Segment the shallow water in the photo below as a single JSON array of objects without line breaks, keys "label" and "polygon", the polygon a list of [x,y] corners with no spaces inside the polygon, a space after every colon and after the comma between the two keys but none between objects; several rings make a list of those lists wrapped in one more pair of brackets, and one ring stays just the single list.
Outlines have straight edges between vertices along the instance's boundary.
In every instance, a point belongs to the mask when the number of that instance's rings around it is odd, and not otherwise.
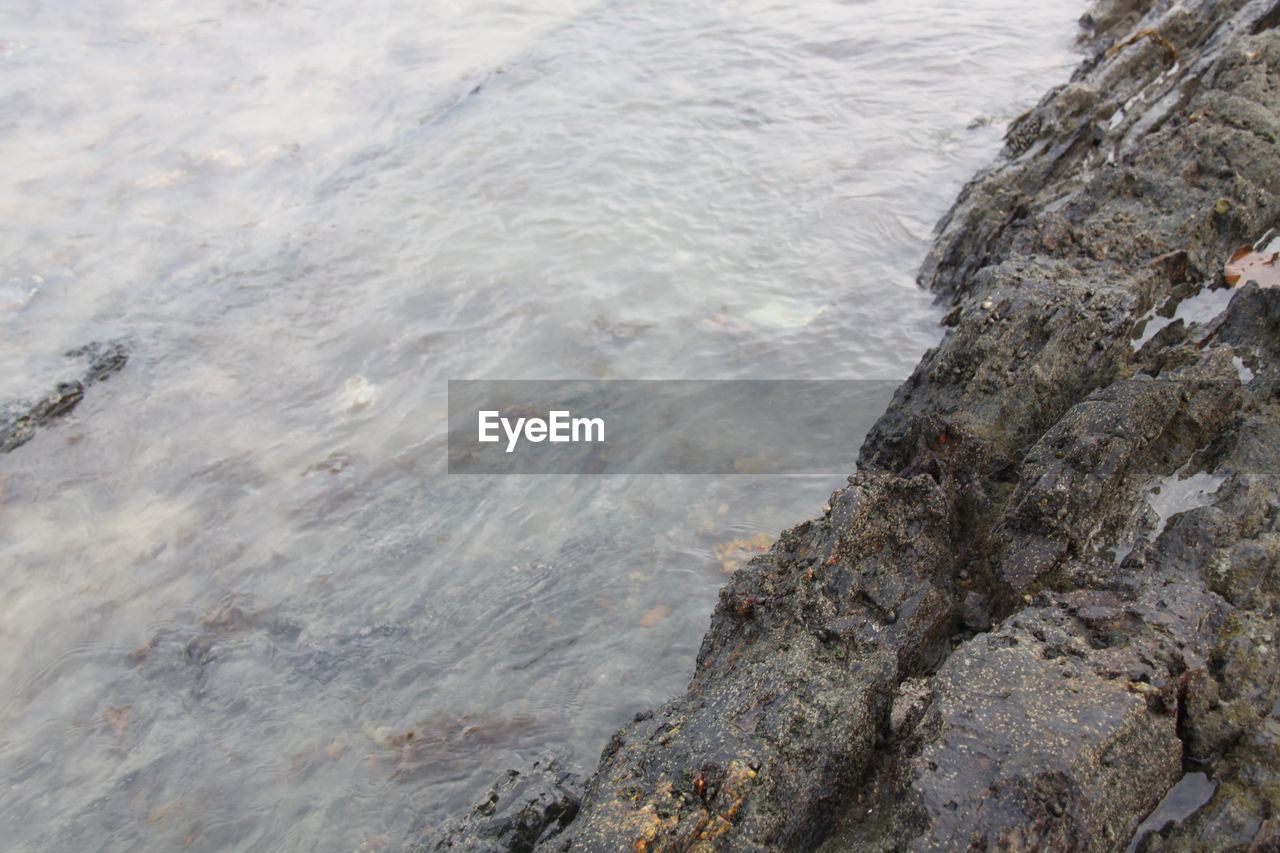
[{"label": "shallow water", "polygon": [[741,556],[812,513],[853,466],[821,478],[447,477],[444,456],[446,378],[902,378],[939,336],[938,311],[912,281],[934,223],[967,178],[995,155],[1005,123],[1068,73],[1078,0],[653,3],[332,2],[79,0],[51,5],[31,0],[0,10],[0,206],[0,399],[40,393],[78,371],[61,353],[90,340],[124,338],[134,350],[127,368],[90,392],[73,414],[0,461],[0,768],[0,834],[9,849],[394,850],[442,815],[475,801],[500,772],[550,748],[586,769],[617,725],[683,689],[730,555]]},{"label": "shallow water", "polygon": [[1230,288],[1211,289],[1206,283],[1194,294],[1179,300],[1172,310],[1164,310],[1164,315],[1156,309],[1149,311],[1138,323],[1143,332],[1131,342],[1132,349],[1137,352],[1166,327],[1180,320],[1188,325],[1197,324],[1202,327],[1206,327],[1225,311],[1234,297],[1236,291]]},{"label": "shallow water", "polygon": [[1170,825],[1179,823],[1187,819],[1212,799],[1219,784],[1203,773],[1196,772],[1186,774],[1174,785],[1147,818],[1137,828],[1126,852],[1131,853],[1138,850],[1144,838],[1152,833],[1158,833]]},{"label": "shallow water", "polygon": [[[1218,490],[1226,482],[1226,477],[1203,471],[1188,474],[1191,465],[1189,461],[1172,474],[1152,480],[1143,490],[1143,495],[1155,517],[1149,530],[1145,534],[1148,541],[1155,542],[1164,532],[1170,520],[1176,515],[1212,505]],[[1136,546],[1138,540],[1129,539],[1119,542],[1113,556],[1114,565],[1120,566]]]}]

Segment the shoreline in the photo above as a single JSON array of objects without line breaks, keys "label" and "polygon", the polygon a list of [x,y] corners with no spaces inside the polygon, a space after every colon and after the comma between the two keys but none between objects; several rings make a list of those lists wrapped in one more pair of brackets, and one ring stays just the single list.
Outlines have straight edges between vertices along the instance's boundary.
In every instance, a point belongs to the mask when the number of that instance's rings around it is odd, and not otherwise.
[{"label": "shoreline", "polygon": [[[815,519],[790,529],[722,589],[687,692],[617,732],[581,795],[555,762],[507,778],[485,807],[442,830],[432,849],[960,849],[1201,849],[1273,849],[1280,837],[1280,292],[1243,280],[1220,312],[1180,314],[1180,306],[1227,287],[1222,271],[1234,252],[1280,225],[1280,90],[1280,6],[1273,2],[1190,3],[1113,0],[1088,17],[1090,55],[1073,77],[1010,126],[1005,153],[967,186],[941,226],[919,280],[950,308],[944,341],[928,352],[861,447],[857,472]],[[1133,834],[1183,778],[1197,772],[1215,783],[1206,800],[1154,835]],[[1146,325],[1172,319],[1146,340]]]}]

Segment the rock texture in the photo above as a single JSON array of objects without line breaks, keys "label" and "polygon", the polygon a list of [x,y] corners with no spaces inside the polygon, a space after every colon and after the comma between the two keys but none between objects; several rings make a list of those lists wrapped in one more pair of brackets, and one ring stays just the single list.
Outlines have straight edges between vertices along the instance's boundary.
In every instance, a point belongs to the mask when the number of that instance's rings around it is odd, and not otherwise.
[{"label": "rock texture", "polygon": [[[1227,291],[1220,271],[1232,252],[1280,223],[1280,2],[1117,0],[1087,19],[1092,56],[1073,79],[1012,125],[1002,160],[970,185],[944,223],[920,279],[951,305],[944,342],[928,353],[862,447],[858,470],[817,518],[788,531],[723,589],[687,693],[617,732],[588,783],[575,819],[543,848],[585,850],[966,850],[1275,849],[1280,835],[1280,627],[1280,292],[1251,284]],[[1136,829],[1186,772],[1206,772],[1217,786],[1211,799],[1186,819],[1134,838]]]},{"label": "rock texture", "polygon": [[555,838],[576,815],[580,801],[581,779],[563,768],[556,758],[542,758],[523,771],[509,771],[507,777],[492,788],[485,800],[475,806],[472,812],[450,821],[433,833],[434,839],[410,846],[413,853],[454,850],[525,853]]}]

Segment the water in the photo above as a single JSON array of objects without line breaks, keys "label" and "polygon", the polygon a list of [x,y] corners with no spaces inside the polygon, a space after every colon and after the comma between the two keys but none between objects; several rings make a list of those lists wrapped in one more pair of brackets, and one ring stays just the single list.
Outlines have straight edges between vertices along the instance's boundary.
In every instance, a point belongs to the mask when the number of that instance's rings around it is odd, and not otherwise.
[{"label": "water", "polygon": [[[1204,471],[1187,474],[1194,459],[1189,461],[1169,476],[1154,479],[1143,489],[1143,496],[1156,517],[1153,525],[1146,533],[1147,541],[1154,542],[1163,534],[1169,521],[1176,515],[1212,505],[1217,492],[1226,480],[1225,475],[1217,475]],[[1137,539],[1127,539],[1118,544],[1113,556],[1114,565],[1120,566],[1137,544]]]},{"label": "water", "polygon": [[1068,73],[1078,0],[651,3],[346,2],[30,0],[0,10],[0,399],[42,393],[77,370],[61,353],[88,340],[125,338],[134,350],[127,368],[90,392],[76,412],[0,462],[0,836],[15,850],[392,850],[480,796],[498,773],[548,749],[589,768],[615,726],[683,689],[726,567],[814,511],[851,468],[858,436],[850,436],[848,468],[820,478],[449,478],[443,470],[446,378],[902,378],[940,334],[937,310],[912,282],[934,224],[965,180],[996,153],[1004,124]]},{"label": "water", "polygon": [[1187,773],[1174,785],[1146,819],[1137,827],[1125,853],[1137,851],[1145,838],[1153,833],[1159,833],[1172,824],[1182,823],[1210,801],[1217,789],[1218,783],[1201,772]]},{"label": "water", "polygon": [[1148,490],[1146,499],[1158,518],[1155,526],[1148,534],[1149,541],[1155,541],[1163,532],[1169,520],[1175,515],[1211,505],[1218,490],[1226,480],[1225,475],[1217,475],[1202,471],[1187,475],[1187,464],[1170,476],[1158,479]]},{"label": "water", "polygon": [[1130,342],[1135,353],[1140,350],[1164,328],[1180,320],[1189,325],[1196,324],[1205,328],[1225,312],[1236,292],[1230,288],[1213,289],[1204,284],[1195,294],[1179,300],[1173,310],[1165,317],[1160,311],[1167,310],[1168,306],[1161,309],[1153,308],[1139,320],[1139,325],[1142,330],[1141,334]]}]

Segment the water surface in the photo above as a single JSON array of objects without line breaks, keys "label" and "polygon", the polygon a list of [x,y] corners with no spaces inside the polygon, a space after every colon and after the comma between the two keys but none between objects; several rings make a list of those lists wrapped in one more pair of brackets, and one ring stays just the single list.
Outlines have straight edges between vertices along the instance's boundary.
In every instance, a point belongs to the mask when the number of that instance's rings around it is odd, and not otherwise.
[{"label": "water surface", "polygon": [[965,180],[996,153],[1006,123],[1068,73],[1079,0],[862,0],[858,2],[488,2],[19,0],[0,12],[0,399],[40,393],[79,370],[62,353],[93,339],[126,339],[134,357],[64,420],[0,461],[0,837],[15,850],[393,850],[479,797],[499,773],[549,749],[588,768],[616,725],[682,690],[726,568],[817,508],[851,469],[859,436],[850,435],[847,468],[810,478],[447,477],[443,458],[447,378],[903,378],[940,335],[937,310],[912,281],[933,227]]}]

